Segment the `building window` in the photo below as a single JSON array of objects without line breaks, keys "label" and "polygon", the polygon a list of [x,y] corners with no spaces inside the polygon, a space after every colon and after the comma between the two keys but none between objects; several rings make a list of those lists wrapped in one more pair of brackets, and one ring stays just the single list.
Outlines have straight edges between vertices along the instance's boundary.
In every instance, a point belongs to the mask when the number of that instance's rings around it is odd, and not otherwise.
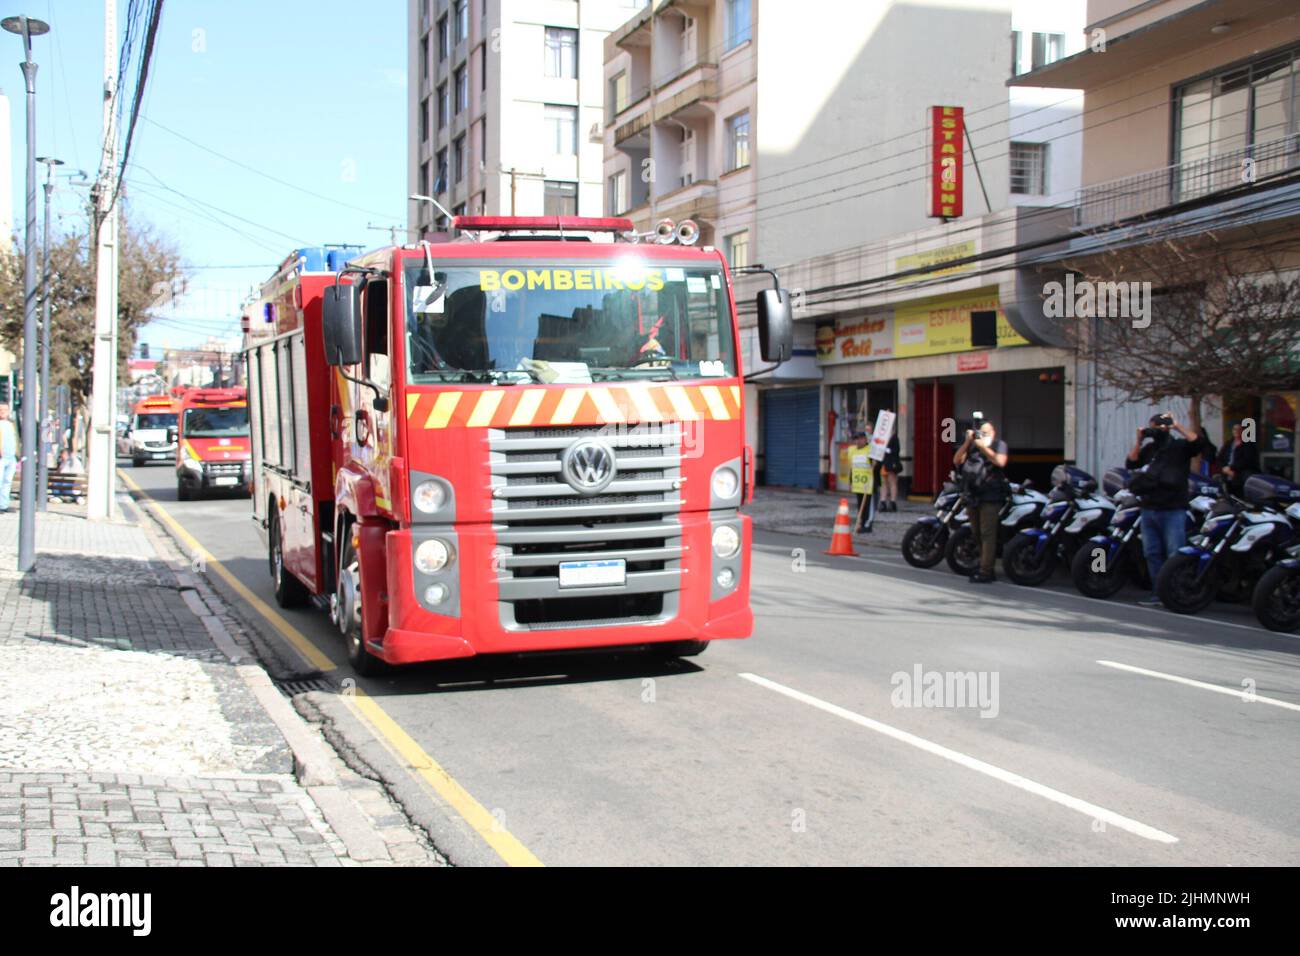
[{"label": "building window", "polygon": [[[1300,131],[1300,82],[1294,77],[1300,70],[1300,47],[1273,53],[1178,88],[1175,93],[1177,138],[1173,157],[1175,165],[1196,162],[1249,148],[1256,177],[1281,171],[1294,161],[1294,143],[1285,140]],[[1223,170],[1205,169],[1199,188],[1189,179],[1182,184],[1184,192],[1199,194],[1241,183],[1240,164],[1226,164]]]},{"label": "building window", "polygon": [[485,115],[480,120],[478,124],[479,128],[479,134],[478,139],[480,148],[479,153],[481,166],[486,169],[487,153],[487,119]]},{"label": "building window", "polygon": [[610,86],[609,100],[611,108],[610,117],[611,121],[619,113],[626,109],[628,104],[628,78],[625,70],[611,78],[609,82]]},{"label": "building window", "polygon": [[434,194],[440,194],[446,192],[448,169],[447,165],[448,159],[448,152],[446,148],[438,150],[436,157],[437,178],[434,185]]},{"label": "building window", "polygon": [[571,29],[548,27],[545,30],[545,54],[544,75],[548,77],[570,79],[577,79],[577,59],[578,31]]},{"label": "building window", "polygon": [[726,32],[725,49],[730,50],[751,39],[751,0],[726,0]]},{"label": "building window", "polygon": [[547,216],[574,216],[578,215],[577,182],[544,181],[544,207],[543,214]]},{"label": "building window", "polygon": [[747,167],[750,163],[750,116],[749,111],[745,111],[727,119],[728,139],[728,171]]},{"label": "building window", "polygon": [[1046,181],[1046,172],[1047,144],[1035,143],[1011,142],[1010,147],[1010,193],[1021,195],[1043,195],[1047,194]]},{"label": "building window", "polygon": [[454,10],[455,15],[456,41],[458,43],[466,41],[469,35],[469,19],[468,0],[457,0]]},{"label": "building window", "polygon": [[696,177],[696,135],[694,129],[684,128],[681,131],[681,139],[679,157],[679,164],[680,174],[677,186],[684,187],[694,184]]},{"label": "building window", "polygon": [[457,115],[469,107],[469,91],[468,72],[466,66],[462,66],[454,72],[455,100],[455,111]]},{"label": "building window", "polygon": [[437,28],[439,63],[443,62],[449,57],[451,52],[449,18],[445,15],[438,20]]},{"label": "building window", "polygon": [[419,52],[420,76],[421,81],[428,77],[429,73],[429,41],[427,36],[421,38]]},{"label": "building window", "polygon": [[461,217],[467,215],[467,203],[461,203],[454,206],[452,211],[454,216]]},{"label": "building window", "polygon": [[619,215],[627,211],[628,205],[628,199],[627,184],[628,180],[626,171],[619,171],[610,176],[608,182],[608,210],[610,215]]},{"label": "building window", "polygon": [[1023,54],[1023,35],[1022,31],[1012,31],[1011,38],[1011,51],[1012,55],[1011,64],[1011,74],[1013,77],[1025,72],[1022,62]]},{"label": "building window", "polygon": [[1048,34],[1035,32],[1032,37],[1032,53],[1031,68],[1036,69],[1046,66],[1062,58],[1064,49],[1064,34]]},{"label": "building window", "polygon": [[480,60],[480,89],[484,91],[487,89],[487,62],[486,55],[487,49],[486,44],[479,46]]},{"label": "building window", "polygon": [[728,265],[732,271],[748,266],[749,262],[749,235],[747,230],[728,235],[725,239],[725,252]]},{"label": "building window", "polygon": [[430,99],[426,98],[420,101],[418,122],[419,138],[419,142],[423,143],[427,141],[429,137],[429,119],[431,104]]},{"label": "building window", "polygon": [[446,82],[440,84],[437,90],[438,129],[444,128],[447,124],[450,114],[450,107],[449,88]]},{"label": "building window", "polygon": [[549,104],[545,106],[546,144],[554,155],[577,155],[577,107]]},{"label": "building window", "polygon": [[429,181],[430,168],[428,162],[421,164],[419,176],[418,191],[421,195],[429,195],[430,182]]},{"label": "building window", "polygon": [[453,159],[454,181],[458,184],[464,180],[466,160],[465,151],[465,137],[463,134],[454,140],[453,145]]}]

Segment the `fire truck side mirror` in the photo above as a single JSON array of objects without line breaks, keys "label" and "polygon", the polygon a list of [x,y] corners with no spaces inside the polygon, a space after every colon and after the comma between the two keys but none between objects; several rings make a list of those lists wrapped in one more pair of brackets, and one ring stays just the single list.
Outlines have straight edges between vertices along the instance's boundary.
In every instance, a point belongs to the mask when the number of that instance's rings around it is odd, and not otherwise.
[{"label": "fire truck side mirror", "polygon": [[356,288],[351,285],[336,284],[324,287],[322,306],[324,347],[327,364],[333,366],[358,364],[362,359],[360,310],[358,308]]},{"label": "fire truck side mirror", "polygon": [[768,289],[758,293],[756,301],[760,350],[763,361],[779,363],[787,361],[792,357],[793,335],[793,320],[789,294],[786,289]]}]

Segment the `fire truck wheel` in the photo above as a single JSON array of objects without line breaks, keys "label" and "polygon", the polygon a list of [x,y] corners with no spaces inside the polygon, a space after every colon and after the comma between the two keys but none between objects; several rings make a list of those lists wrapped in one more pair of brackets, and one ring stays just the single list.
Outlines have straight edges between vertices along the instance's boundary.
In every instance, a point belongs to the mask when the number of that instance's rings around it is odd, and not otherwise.
[{"label": "fire truck wheel", "polygon": [[346,526],[342,537],[341,554],[332,614],[345,640],[347,657],[354,670],[362,676],[372,676],[384,671],[384,663],[366,648],[364,638],[364,624],[361,612],[361,594],[360,565],[353,546],[351,528]]},{"label": "fire truck wheel", "polygon": [[280,528],[278,516],[273,515],[270,523],[269,534],[270,541],[268,557],[276,601],[279,606],[286,608],[301,607],[306,603],[309,596],[306,587],[290,572],[284,567]]},{"label": "fire truck wheel", "polygon": [[180,501],[189,501],[191,498],[191,491],[189,487],[184,481],[178,480],[177,487],[177,499]]},{"label": "fire truck wheel", "polygon": [[697,656],[705,651],[711,642],[704,640],[684,640],[664,643],[657,645],[653,648],[654,652],[663,657],[690,657]]}]

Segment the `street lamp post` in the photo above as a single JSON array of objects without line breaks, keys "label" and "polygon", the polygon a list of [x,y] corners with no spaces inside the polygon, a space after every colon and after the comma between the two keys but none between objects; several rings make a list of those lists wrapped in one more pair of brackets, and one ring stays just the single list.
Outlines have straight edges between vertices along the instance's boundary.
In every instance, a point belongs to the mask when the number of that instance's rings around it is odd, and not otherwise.
[{"label": "street lamp post", "polygon": [[41,289],[42,305],[41,332],[41,352],[39,424],[40,435],[39,488],[37,500],[37,511],[47,510],[49,478],[50,437],[49,433],[51,320],[49,275],[50,271],[50,221],[55,167],[64,164],[61,160],[49,157],[37,157],[37,161],[47,165],[47,178],[44,184],[44,228]]},{"label": "street lamp post", "polygon": [[22,476],[19,519],[18,571],[31,571],[35,562],[35,525],[36,475],[33,466],[36,462],[36,371],[37,342],[36,261],[35,80],[38,69],[31,56],[31,37],[49,33],[48,23],[20,15],[3,18],[0,24],[7,31],[22,36],[24,46],[24,59],[20,66],[24,77],[26,94],[26,207],[25,250],[25,298],[23,343]]}]

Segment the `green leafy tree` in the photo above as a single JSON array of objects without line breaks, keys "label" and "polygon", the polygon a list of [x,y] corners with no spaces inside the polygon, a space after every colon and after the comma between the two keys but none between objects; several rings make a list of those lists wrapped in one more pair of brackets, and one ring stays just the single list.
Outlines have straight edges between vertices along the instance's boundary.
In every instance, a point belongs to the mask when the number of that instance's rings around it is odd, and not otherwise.
[{"label": "green leafy tree", "polygon": [[[68,384],[75,408],[88,403],[93,376],[94,310],[96,273],[91,240],[85,232],[71,232],[52,240],[50,254],[51,350],[50,359],[52,385]],[[135,223],[123,214],[119,227],[118,370],[120,383],[130,383],[127,360],[135,346],[139,329],[170,299],[170,291],[184,275],[179,251],[175,243],[148,224]],[[24,249],[16,241],[9,252],[0,253],[0,343],[16,354],[21,354],[24,316]]]}]

